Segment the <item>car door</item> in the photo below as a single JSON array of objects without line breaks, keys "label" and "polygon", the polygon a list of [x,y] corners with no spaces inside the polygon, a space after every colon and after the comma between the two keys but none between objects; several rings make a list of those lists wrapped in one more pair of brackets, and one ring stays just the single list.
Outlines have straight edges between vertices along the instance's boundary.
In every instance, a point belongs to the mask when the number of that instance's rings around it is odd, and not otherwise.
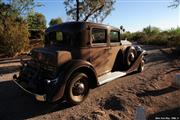
[{"label": "car door", "polygon": [[109,31],[110,47],[111,47],[110,52],[114,54],[111,54],[111,62],[110,66],[112,66],[113,71],[116,70],[121,70],[121,67],[124,67],[122,66],[123,64],[123,53],[122,55],[123,51],[123,46],[121,46],[120,39],[120,33],[118,29],[112,29]]},{"label": "car door", "polygon": [[98,76],[99,76],[106,73],[111,71],[111,67],[109,67],[109,66],[111,62],[110,58],[109,55],[110,57],[110,52],[109,52],[111,48],[110,48],[107,35],[108,32],[107,29],[100,28],[96,27],[98,28],[91,28],[91,32],[90,34],[91,40],[90,57],[90,61],[94,67],[96,71]]}]

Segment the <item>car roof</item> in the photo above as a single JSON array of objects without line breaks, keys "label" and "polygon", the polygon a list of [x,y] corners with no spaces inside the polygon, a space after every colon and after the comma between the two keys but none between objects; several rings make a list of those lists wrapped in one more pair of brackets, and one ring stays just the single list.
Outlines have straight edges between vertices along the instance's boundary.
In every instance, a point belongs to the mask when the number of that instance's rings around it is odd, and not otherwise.
[{"label": "car roof", "polygon": [[112,26],[99,23],[87,22],[66,22],[64,23],[52,26],[46,29],[46,33],[47,33],[59,30],[59,29],[65,31],[69,31],[69,28],[66,28],[68,25],[69,27],[72,26],[70,29],[72,29],[73,32],[73,30],[76,31],[83,29],[85,26],[91,25],[90,26],[94,25],[92,26],[98,26],[103,27],[108,29],[109,28],[115,30],[120,30],[117,28]]}]

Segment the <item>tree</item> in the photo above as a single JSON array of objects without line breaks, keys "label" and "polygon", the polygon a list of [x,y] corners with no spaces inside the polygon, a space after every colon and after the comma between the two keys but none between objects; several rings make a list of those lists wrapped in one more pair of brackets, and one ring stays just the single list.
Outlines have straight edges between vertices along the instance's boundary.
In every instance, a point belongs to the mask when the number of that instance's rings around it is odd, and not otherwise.
[{"label": "tree", "polygon": [[122,40],[128,39],[126,40],[130,41],[134,41],[132,40],[133,34],[131,32],[127,31],[128,32],[121,33],[121,37],[120,35],[121,39]]},{"label": "tree", "polygon": [[44,15],[40,13],[36,13],[32,12],[30,13],[29,14],[27,19],[28,23],[28,27],[30,34],[30,38],[37,39],[43,39],[44,32],[46,28],[46,20]]},{"label": "tree", "polygon": [[17,53],[24,51],[28,46],[28,37],[29,33],[28,32],[28,28],[26,23],[21,17],[17,16],[17,11],[13,10],[11,6],[12,5],[8,5],[3,3],[1,4],[0,5],[0,53],[3,54],[11,56],[13,56]]},{"label": "tree", "polygon": [[39,13],[35,12],[37,13],[32,13],[28,15],[27,22],[28,20],[28,25],[29,29],[46,29],[46,19],[44,15],[40,13]]},{"label": "tree", "polygon": [[172,3],[169,7],[177,8],[180,4],[180,0],[172,0]]},{"label": "tree", "polygon": [[160,33],[160,29],[156,27],[151,27],[149,24],[149,26],[143,29],[143,32],[148,35],[154,35]]},{"label": "tree", "polygon": [[117,0],[75,0],[77,1],[71,0],[65,0],[64,2],[65,6],[66,14],[72,18],[73,19],[77,21],[88,21],[86,20],[97,22],[102,22],[111,12],[114,9],[113,6],[116,1]]},{"label": "tree", "polygon": [[62,23],[62,19],[59,17],[57,18],[52,18],[50,22],[49,21],[49,26],[52,26],[57,24],[61,24]]},{"label": "tree", "polygon": [[18,15],[25,16],[36,7],[42,6],[42,4],[40,3],[35,3],[34,0],[8,0],[10,5],[13,7],[11,8],[15,10],[20,14]]}]

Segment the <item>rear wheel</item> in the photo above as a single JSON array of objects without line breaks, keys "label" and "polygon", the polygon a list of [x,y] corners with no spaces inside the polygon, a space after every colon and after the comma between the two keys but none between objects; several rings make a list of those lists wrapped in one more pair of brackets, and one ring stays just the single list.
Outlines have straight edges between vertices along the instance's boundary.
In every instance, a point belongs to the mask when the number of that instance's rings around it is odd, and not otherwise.
[{"label": "rear wheel", "polygon": [[74,105],[78,104],[84,101],[88,95],[89,93],[89,89],[88,76],[86,74],[82,73],[77,73],[73,74],[70,78],[70,81],[67,87],[66,92],[66,100],[70,103]]}]

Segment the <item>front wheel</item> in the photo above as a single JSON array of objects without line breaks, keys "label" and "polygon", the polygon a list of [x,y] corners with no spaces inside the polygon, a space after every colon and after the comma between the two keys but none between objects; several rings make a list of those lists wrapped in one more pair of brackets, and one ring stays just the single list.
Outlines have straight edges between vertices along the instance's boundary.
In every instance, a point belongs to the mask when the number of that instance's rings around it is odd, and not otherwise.
[{"label": "front wheel", "polygon": [[144,60],[142,59],[140,64],[139,65],[138,70],[136,71],[141,72],[144,70]]},{"label": "front wheel", "polygon": [[125,52],[125,68],[130,68],[130,66],[134,63],[137,56],[137,52],[135,48],[133,47],[128,47]]},{"label": "front wheel", "polygon": [[70,103],[74,105],[79,104],[85,100],[89,93],[89,89],[88,76],[86,74],[82,73],[77,73],[73,74],[70,78],[70,81],[67,86],[66,93],[66,100]]}]

